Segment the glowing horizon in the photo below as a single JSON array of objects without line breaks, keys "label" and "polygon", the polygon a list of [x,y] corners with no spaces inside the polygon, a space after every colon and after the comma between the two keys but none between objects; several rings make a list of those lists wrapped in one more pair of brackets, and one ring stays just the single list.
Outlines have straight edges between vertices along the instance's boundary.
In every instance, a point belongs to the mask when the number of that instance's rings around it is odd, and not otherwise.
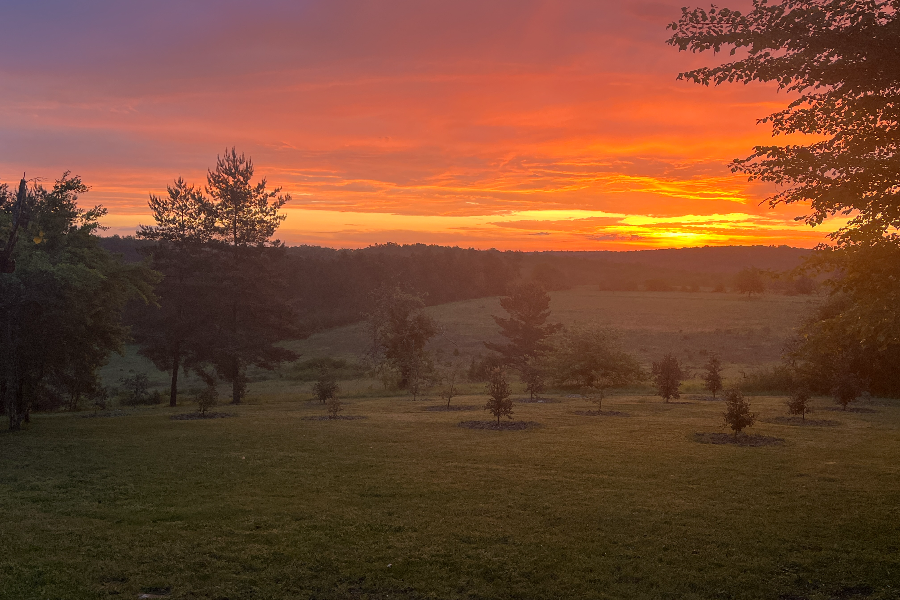
[{"label": "glowing horizon", "polygon": [[[266,0],[252,8],[233,2],[159,3],[137,8],[103,0],[85,8],[61,2],[3,9],[16,31],[0,41],[0,68],[10,92],[0,99],[0,181],[15,181],[22,171],[52,179],[69,169],[93,188],[82,202],[107,206],[109,233],[132,234],[139,223],[149,223],[146,201],[178,176],[200,186],[218,154],[233,146],[253,158],[258,174],[293,197],[278,237],[289,243],[358,248],[375,243],[436,243],[479,248],[577,250],[742,244],[784,244],[809,247],[821,242],[834,225],[814,229],[793,220],[806,208],[759,206],[772,189],[729,172],[728,162],[772,141],[768,128],[755,122],[788,102],[767,86],[702,87],[675,80],[677,73],[715,58],[681,53],[664,44],[667,24],[679,17],[681,2],[543,1],[435,4],[401,1],[384,6],[353,0],[339,2]],[[37,49],[25,42],[39,33],[46,44]]]}]

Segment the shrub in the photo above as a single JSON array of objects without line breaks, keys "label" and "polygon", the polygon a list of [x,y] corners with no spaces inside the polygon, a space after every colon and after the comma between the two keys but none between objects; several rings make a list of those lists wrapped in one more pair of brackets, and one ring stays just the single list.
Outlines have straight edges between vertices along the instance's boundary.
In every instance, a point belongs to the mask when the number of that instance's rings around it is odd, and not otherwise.
[{"label": "shrub", "polygon": [[489,399],[484,408],[492,413],[497,419],[498,427],[500,424],[500,419],[503,415],[511,419],[513,403],[510,397],[511,390],[504,373],[501,368],[496,368],[491,373],[490,379],[486,387]]},{"label": "shrub", "polygon": [[679,362],[673,354],[667,353],[660,362],[652,362],[651,374],[653,382],[657,390],[657,395],[659,395],[667,402],[672,398],[676,399],[680,398],[680,386],[686,375]]},{"label": "shrub", "polygon": [[339,386],[332,373],[325,371],[321,371],[318,379],[313,386],[313,391],[315,398],[319,400],[322,404],[326,404],[331,399],[335,397],[339,390]]},{"label": "shrub", "polygon": [[704,382],[704,386],[715,398],[717,393],[723,389],[723,385],[721,375],[722,368],[721,363],[717,355],[713,354],[704,366],[704,374],[701,376]]},{"label": "shrub", "polygon": [[133,406],[138,405],[154,405],[162,403],[162,395],[157,391],[149,391],[149,378],[144,374],[136,374],[132,376],[120,378],[120,382],[124,388],[120,397],[120,403],[123,405]]},{"label": "shrub", "polygon": [[787,403],[789,414],[798,415],[805,421],[805,414],[810,411],[809,405],[811,398],[811,394],[808,388],[803,387],[794,391],[790,396]]},{"label": "shrub", "polygon": [[343,410],[343,403],[335,396],[333,396],[328,399],[326,403],[326,407],[328,414],[329,419],[338,419],[338,413]]},{"label": "shrub", "polygon": [[862,386],[858,377],[849,371],[844,370],[836,373],[833,380],[831,393],[837,403],[845,410],[849,404],[855,401],[862,393]]},{"label": "shrub", "polygon": [[546,358],[547,369],[557,385],[564,386],[572,385],[578,388],[611,387],[626,385],[640,381],[644,375],[637,360],[629,354],[622,350],[617,334],[613,329],[595,327],[571,327],[558,334],[553,341],[553,348]]},{"label": "shrub", "polygon": [[213,381],[207,381],[206,386],[203,390],[198,392],[195,396],[199,411],[201,415],[204,415],[218,403],[218,391]]},{"label": "shrub", "polygon": [[726,408],[723,414],[725,425],[731,428],[734,432],[735,438],[745,428],[753,425],[756,419],[756,414],[750,412],[750,408],[749,403],[740,390],[736,389],[731,389],[726,391],[724,396]]}]

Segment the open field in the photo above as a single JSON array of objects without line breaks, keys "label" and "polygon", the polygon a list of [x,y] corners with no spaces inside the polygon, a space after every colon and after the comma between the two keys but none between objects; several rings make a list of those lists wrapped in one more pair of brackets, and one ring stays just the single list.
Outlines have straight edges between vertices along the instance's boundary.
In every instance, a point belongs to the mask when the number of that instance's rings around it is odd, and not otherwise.
[{"label": "open field", "polygon": [[[737,377],[739,372],[778,362],[783,345],[793,330],[820,302],[819,297],[770,295],[750,298],[736,294],[720,294],[704,292],[613,292],[585,286],[551,294],[551,320],[569,325],[594,323],[615,328],[621,333],[624,347],[647,365],[667,352],[673,352],[690,368],[699,368],[706,360],[708,353],[717,352],[726,366],[726,376]],[[449,351],[455,348],[464,354],[486,354],[482,341],[499,341],[498,328],[490,315],[506,316],[495,297],[434,306],[426,310],[446,329],[433,343],[433,348]],[[302,341],[291,343],[291,347],[305,356],[337,356],[354,359],[366,349],[367,338],[362,324],[355,324],[322,332]]]},{"label": "open field", "polygon": [[[864,405],[868,412],[830,412],[824,399],[810,418],[833,421],[832,426],[795,426],[764,422],[784,414],[783,398],[754,398],[753,403],[762,420],[751,432],[785,440],[781,445],[746,447],[697,443],[695,432],[721,432],[721,403],[694,399],[671,405],[650,397],[617,396],[603,406],[630,416],[586,417],[575,414],[590,407],[579,399],[561,398],[558,404],[516,404],[515,420],[539,422],[541,427],[518,432],[458,428],[458,421],[489,418],[483,411],[435,412],[423,410],[434,403],[397,398],[354,399],[345,412],[365,419],[332,421],[303,419],[324,414],[319,404],[264,392],[252,405],[220,407],[235,417],[197,421],[173,421],[169,417],[192,407],[127,409],[119,416],[87,418],[81,414],[36,415],[28,431],[0,434],[0,598],[136,598],[143,592],[175,598],[900,598],[900,404],[880,401]],[[481,405],[484,397],[463,397],[454,403]]]}]

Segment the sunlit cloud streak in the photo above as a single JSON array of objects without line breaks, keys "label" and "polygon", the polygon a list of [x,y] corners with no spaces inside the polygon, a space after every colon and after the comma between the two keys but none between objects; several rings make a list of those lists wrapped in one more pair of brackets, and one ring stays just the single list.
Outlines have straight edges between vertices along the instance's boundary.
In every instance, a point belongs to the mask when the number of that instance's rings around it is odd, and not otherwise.
[{"label": "sunlit cloud streak", "polygon": [[[737,243],[786,243],[809,246],[821,241],[829,227],[812,230],[793,221],[803,206],[770,211],[761,201],[773,190],[729,171],[728,162],[769,141],[769,130],[755,122],[788,100],[767,86],[703,88],[674,80],[676,73],[711,60],[666,47],[666,24],[679,17],[681,2],[546,1],[440,2],[293,1],[124,3],[111,1],[6,4],[0,10],[4,22],[17,24],[0,39],[0,72],[6,84],[0,102],[0,179],[8,181],[26,172],[50,178],[70,169],[94,187],[84,201],[108,206],[110,232],[129,233],[147,218],[146,200],[177,176],[201,185],[217,154],[232,145],[253,157],[258,173],[293,197],[281,237],[291,243],[355,246],[391,241],[454,244],[477,247],[579,249]],[[553,219],[554,210],[580,214],[580,219]],[[602,226],[590,218],[616,219]]]}]

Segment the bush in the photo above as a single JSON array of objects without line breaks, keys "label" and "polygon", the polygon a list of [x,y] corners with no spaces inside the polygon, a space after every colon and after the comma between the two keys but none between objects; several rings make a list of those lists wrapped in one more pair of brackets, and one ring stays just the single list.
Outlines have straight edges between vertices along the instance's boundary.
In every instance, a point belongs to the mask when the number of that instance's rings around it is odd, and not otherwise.
[{"label": "bush", "polygon": [[723,389],[723,385],[721,375],[722,368],[721,363],[717,355],[713,354],[704,366],[704,374],[701,376],[704,382],[704,386],[715,398],[717,393]]},{"label": "bush", "polygon": [[798,415],[805,421],[805,414],[810,411],[809,405],[811,398],[811,393],[807,388],[803,387],[794,391],[790,396],[787,403],[789,414]]},{"label": "bush", "polygon": [[837,403],[845,410],[849,404],[853,402],[862,394],[863,390],[860,380],[855,374],[847,371],[843,371],[835,374],[833,381],[831,393]]},{"label": "bush", "polygon": [[654,384],[657,390],[657,395],[659,395],[667,402],[671,399],[676,399],[680,398],[680,386],[686,375],[679,362],[673,354],[667,353],[661,361],[652,363],[651,375]]},{"label": "bush", "polygon": [[147,376],[143,374],[136,374],[130,377],[124,377],[119,380],[124,389],[120,395],[120,404],[129,406],[144,405],[156,405],[162,403],[162,395],[157,391],[149,391],[149,380]]},{"label": "bush", "polygon": [[288,368],[287,377],[296,381],[306,381],[310,382],[318,380],[323,370],[329,372],[337,379],[349,380],[359,378],[365,375],[366,370],[362,365],[339,358],[325,357],[317,357],[295,362]]},{"label": "bush", "polygon": [[326,404],[330,400],[336,397],[339,390],[339,386],[332,373],[322,371],[319,376],[313,387],[313,391],[315,398],[319,400],[322,404]]},{"label": "bush", "polygon": [[218,390],[213,382],[207,382],[206,386],[203,390],[196,393],[195,397],[200,414],[204,415],[212,408],[218,404]]},{"label": "bush", "polygon": [[793,390],[798,388],[800,378],[797,372],[788,365],[776,365],[771,367],[756,370],[749,373],[743,373],[740,388],[746,393],[763,395],[768,394],[776,395],[789,394]]},{"label": "bush", "polygon": [[326,407],[329,419],[338,419],[338,413],[343,410],[343,403],[335,396],[330,397],[326,403]]},{"label": "bush", "polygon": [[638,382],[645,377],[637,360],[622,349],[616,332],[608,328],[596,327],[571,327],[558,334],[553,341],[553,347],[546,358],[547,370],[557,385],[583,388],[616,387]]},{"label": "bush", "polygon": [[734,432],[735,438],[744,428],[754,425],[756,418],[756,414],[750,412],[750,408],[749,403],[740,390],[734,389],[727,390],[724,397],[726,405],[726,409],[723,414],[725,425],[731,428]]}]

